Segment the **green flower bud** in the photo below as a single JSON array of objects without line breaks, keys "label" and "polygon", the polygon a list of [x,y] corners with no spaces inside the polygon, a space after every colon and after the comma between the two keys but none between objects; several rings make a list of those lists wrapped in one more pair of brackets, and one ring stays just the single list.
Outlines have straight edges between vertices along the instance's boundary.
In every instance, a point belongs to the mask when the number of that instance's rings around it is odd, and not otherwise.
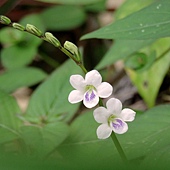
[{"label": "green flower bud", "polygon": [[0,22],[3,24],[9,25],[11,22],[11,21],[8,17],[4,16],[0,16]]},{"label": "green flower bud", "polygon": [[25,29],[25,27],[17,23],[13,23],[12,26],[16,29],[21,30],[19,31],[24,31]]},{"label": "green flower bud", "polygon": [[35,35],[40,37],[41,35],[42,37],[42,32],[36,27],[34,25],[28,24],[26,26],[26,30],[31,33]]},{"label": "green flower bud", "polygon": [[78,47],[74,44],[72,42],[66,41],[64,44],[64,48],[71,52],[71,53],[76,55],[78,58],[79,54]]},{"label": "green flower bud", "polygon": [[46,40],[51,43],[55,46],[57,47],[61,46],[60,42],[59,41],[56,37],[52,36],[54,35],[49,32],[46,32],[45,35]]}]

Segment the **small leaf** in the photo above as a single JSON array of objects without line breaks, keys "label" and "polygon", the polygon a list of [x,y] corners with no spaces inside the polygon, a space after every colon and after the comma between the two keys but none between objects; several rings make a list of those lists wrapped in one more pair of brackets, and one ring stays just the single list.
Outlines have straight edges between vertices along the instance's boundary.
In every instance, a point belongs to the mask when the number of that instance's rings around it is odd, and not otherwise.
[{"label": "small leaf", "polygon": [[137,53],[133,55],[128,58],[127,59],[125,62],[125,66],[128,68],[135,70],[139,72],[139,71],[141,72],[146,70],[150,68],[153,63],[154,63],[156,56],[155,52],[154,52],[148,56],[144,53],[138,52],[140,53]]},{"label": "small leaf", "polygon": [[13,69],[17,68],[22,67],[29,64],[33,59],[37,53],[37,49],[34,46],[29,48],[26,46],[22,46],[22,47],[15,45],[16,46],[11,46],[8,48],[6,48],[2,49],[1,53],[1,57],[3,66],[9,69]]},{"label": "small leaf", "polygon": [[[60,5],[62,6],[55,6],[45,10],[41,13],[42,20],[43,20],[45,24],[47,29],[50,30],[67,30],[75,28],[79,26],[84,22],[86,17],[85,13],[83,9],[77,6],[64,6]],[[66,11],[68,12],[65,12]]]},{"label": "small leaf", "polygon": [[21,87],[29,86],[34,85],[46,78],[46,73],[39,69],[35,68],[30,68],[32,67],[26,68],[26,67],[24,68],[14,69],[11,71],[9,70],[0,75],[0,89],[1,89],[9,93],[10,92],[12,92],[17,89]]},{"label": "small leaf", "polygon": [[4,29],[3,27],[0,31],[0,41],[3,45],[8,46],[15,44],[23,40],[24,35],[23,32],[13,29],[15,28],[6,27]]}]

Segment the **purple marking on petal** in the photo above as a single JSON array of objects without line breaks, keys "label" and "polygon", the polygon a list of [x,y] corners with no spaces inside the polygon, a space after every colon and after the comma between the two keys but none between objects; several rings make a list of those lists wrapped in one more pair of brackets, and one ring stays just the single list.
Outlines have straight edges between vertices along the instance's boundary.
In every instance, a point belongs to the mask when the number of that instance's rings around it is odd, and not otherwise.
[{"label": "purple marking on petal", "polygon": [[116,129],[121,128],[119,127],[123,127],[123,123],[120,119],[116,119],[115,118],[116,122],[112,122],[112,126]]},{"label": "purple marking on petal", "polygon": [[89,101],[89,93],[87,92],[85,96],[86,101]]},{"label": "purple marking on petal", "polygon": [[119,119],[116,119],[116,121],[121,125],[119,126],[123,126],[123,122]]},{"label": "purple marking on petal", "polygon": [[90,100],[93,100],[95,97],[96,96],[92,90],[92,93],[90,95]]},{"label": "purple marking on petal", "polygon": [[87,101],[92,101],[96,96],[94,92],[92,91],[90,94],[89,90],[85,95],[86,102]]}]

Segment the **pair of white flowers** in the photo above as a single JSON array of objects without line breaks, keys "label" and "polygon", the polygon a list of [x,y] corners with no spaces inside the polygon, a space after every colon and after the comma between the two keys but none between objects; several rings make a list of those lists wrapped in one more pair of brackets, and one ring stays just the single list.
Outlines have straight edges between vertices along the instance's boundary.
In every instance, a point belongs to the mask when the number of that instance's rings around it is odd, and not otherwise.
[{"label": "pair of white flowers", "polygon": [[[106,98],[110,96],[112,94],[113,88],[110,84],[106,82],[102,82],[102,78],[99,72],[95,70],[92,70],[85,75],[85,79],[80,75],[72,75],[70,78],[70,84],[76,89],[72,91],[71,91],[69,95],[68,99],[70,103],[77,103],[83,100],[83,104],[88,108],[90,108],[94,107],[98,104],[99,100],[99,98]],[[94,110],[93,114],[96,121],[101,124],[97,129],[97,135],[99,139],[105,139],[109,137],[113,131],[118,134],[122,134],[126,132],[128,130],[128,126],[126,122],[130,122],[134,120],[136,114],[133,110],[126,108],[122,110],[122,104],[119,99],[114,98],[110,98],[106,103],[106,108],[104,107],[99,107]]]}]

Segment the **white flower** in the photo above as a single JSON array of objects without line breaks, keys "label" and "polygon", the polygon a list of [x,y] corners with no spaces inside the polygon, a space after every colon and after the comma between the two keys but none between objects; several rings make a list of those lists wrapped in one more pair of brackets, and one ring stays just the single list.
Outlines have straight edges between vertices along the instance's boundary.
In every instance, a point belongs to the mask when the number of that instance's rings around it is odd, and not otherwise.
[{"label": "white flower", "polygon": [[68,99],[70,103],[77,103],[83,100],[84,105],[88,108],[91,108],[97,105],[99,101],[99,97],[104,98],[105,98],[109,97],[112,93],[113,89],[111,85],[110,84],[106,82],[102,82],[102,78],[99,72],[95,70],[92,70],[85,75],[85,79],[80,75],[72,75],[70,78],[70,84],[76,89],[72,91],[71,91],[69,95]]},{"label": "white flower", "polygon": [[122,104],[119,99],[112,98],[108,100],[106,104],[106,108],[102,107],[98,107],[98,108],[94,110],[93,115],[94,115],[94,119],[99,123],[101,123],[101,124],[97,129],[97,135],[99,139],[105,139],[109,137],[113,131],[118,134],[122,134],[126,132],[128,130],[128,126],[126,122],[130,122],[134,120],[135,116],[136,113],[133,110],[126,108],[122,110]]}]

